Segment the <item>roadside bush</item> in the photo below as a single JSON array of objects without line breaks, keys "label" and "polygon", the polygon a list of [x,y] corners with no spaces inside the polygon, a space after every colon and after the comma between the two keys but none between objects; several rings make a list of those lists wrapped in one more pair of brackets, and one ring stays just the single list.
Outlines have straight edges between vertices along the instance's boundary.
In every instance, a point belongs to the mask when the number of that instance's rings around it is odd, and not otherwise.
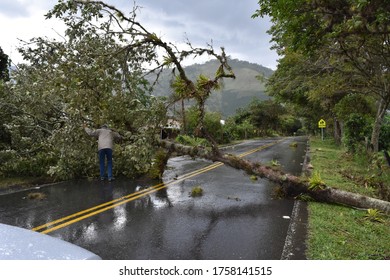
[{"label": "roadside bush", "polygon": [[371,127],[372,122],[369,118],[355,113],[350,115],[349,119],[345,123],[345,130],[344,143],[348,151],[354,153],[364,148],[364,143],[365,139],[369,137],[372,128]]},{"label": "roadside bush", "polygon": [[0,171],[4,177],[21,176],[37,177],[46,176],[50,165],[56,162],[55,160],[48,155],[44,153],[40,153],[34,156],[21,157],[16,155],[10,160],[2,164]]},{"label": "roadside bush", "polygon": [[379,139],[379,149],[382,150],[390,150],[390,115],[387,115],[385,118],[381,128]]}]

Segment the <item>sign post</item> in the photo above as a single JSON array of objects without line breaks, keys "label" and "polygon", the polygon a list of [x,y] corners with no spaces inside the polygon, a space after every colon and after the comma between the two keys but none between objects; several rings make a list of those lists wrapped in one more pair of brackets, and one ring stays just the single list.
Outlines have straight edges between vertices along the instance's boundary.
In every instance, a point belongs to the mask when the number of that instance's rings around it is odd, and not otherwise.
[{"label": "sign post", "polygon": [[323,142],[324,139],[324,128],[326,128],[326,123],[324,119],[320,119],[318,123],[318,127],[321,128],[321,136]]}]

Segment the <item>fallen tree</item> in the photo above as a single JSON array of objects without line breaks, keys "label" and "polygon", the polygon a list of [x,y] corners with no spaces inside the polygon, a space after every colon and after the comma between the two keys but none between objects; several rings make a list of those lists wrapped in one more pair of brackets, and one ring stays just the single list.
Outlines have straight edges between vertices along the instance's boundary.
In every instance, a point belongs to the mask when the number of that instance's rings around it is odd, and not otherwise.
[{"label": "fallen tree", "polygon": [[[309,179],[291,175],[256,162],[251,162],[235,156],[223,153],[219,150],[216,142],[204,126],[205,104],[213,91],[220,89],[224,78],[235,78],[232,68],[228,65],[228,58],[223,47],[218,54],[210,44],[207,48],[195,48],[187,41],[187,49],[179,50],[177,46],[165,41],[154,33],[147,30],[141,23],[137,21],[136,12],[138,8],[134,7],[130,14],[124,13],[116,8],[101,1],[68,0],[59,2],[46,16],[48,18],[55,17],[63,19],[68,25],[67,33],[73,38],[77,34],[82,37],[89,30],[101,30],[95,34],[104,39],[109,35],[115,35],[119,37],[111,39],[115,42],[121,42],[121,47],[113,53],[105,52],[99,55],[106,57],[116,57],[120,54],[123,67],[114,73],[130,73],[134,66],[129,64],[130,58],[140,56],[141,65],[148,62],[156,67],[148,72],[157,73],[157,80],[163,69],[171,69],[173,76],[171,85],[174,92],[169,100],[171,104],[181,100],[187,99],[195,101],[199,116],[197,129],[198,135],[208,140],[212,148],[210,150],[200,147],[189,147],[167,141],[160,140],[155,143],[150,143],[150,150],[161,147],[167,151],[165,155],[161,157],[161,163],[158,168],[162,173],[169,158],[173,153],[195,157],[200,157],[214,161],[218,161],[233,167],[270,180],[280,185],[287,195],[294,196],[306,194],[318,201],[348,205],[352,207],[377,209],[390,214],[390,202],[380,200],[339,190],[326,185],[320,181],[312,183]],[[212,78],[201,74],[194,80],[190,79],[182,62],[187,58],[194,58],[205,55],[216,60],[219,66]],[[152,133],[144,136],[143,144],[157,132],[162,121],[154,119],[149,123],[141,122],[139,132],[146,127],[155,129]],[[121,78],[118,90],[124,85]],[[50,59],[44,66],[52,64]],[[140,103],[139,99],[134,99],[134,103]],[[73,86],[78,90],[79,83]],[[163,53],[161,58],[157,50]],[[129,92],[133,92],[133,88],[129,88]],[[95,23],[92,19],[99,19]]]},{"label": "fallen tree", "polygon": [[300,177],[285,173],[282,171],[262,164],[258,162],[252,162],[230,154],[216,153],[205,148],[201,147],[190,147],[164,140],[160,140],[160,145],[169,151],[168,153],[169,157],[173,153],[180,155],[188,155],[192,157],[199,157],[214,161],[221,162],[234,168],[243,170],[250,174],[258,176],[262,178],[266,178],[280,185],[286,195],[294,197],[304,194],[308,195],[315,200],[321,202],[332,203],[344,205],[351,207],[367,209],[377,209],[385,213],[390,214],[390,202],[350,192],[345,191],[329,186],[322,182],[315,183],[311,182],[308,178]]}]

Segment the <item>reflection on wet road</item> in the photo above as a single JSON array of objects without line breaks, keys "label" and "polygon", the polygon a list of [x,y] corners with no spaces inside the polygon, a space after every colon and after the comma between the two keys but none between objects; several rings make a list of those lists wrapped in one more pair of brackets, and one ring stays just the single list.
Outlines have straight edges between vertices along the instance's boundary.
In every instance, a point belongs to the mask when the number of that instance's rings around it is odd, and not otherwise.
[{"label": "reflection on wet road", "polygon": [[[0,222],[33,229],[74,243],[99,255],[104,259],[280,259],[289,222],[284,216],[291,216],[293,201],[272,199],[273,184],[261,179],[254,181],[241,171],[233,169],[222,164],[199,159],[195,160],[185,157],[170,159],[168,170],[164,173],[164,184],[147,181],[118,180],[112,183],[93,181],[68,182],[40,189],[47,197],[43,200],[28,200],[26,191],[0,197]],[[272,160],[277,160],[287,172],[299,174],[307,141],[303,138],[289,138],[277,142],[273,140],[249,141],[229,149],[230,153],[240,154],[250,160],[266,163]],[[192,198],[189,194],[193,186],[202,186],[204,193],[203,197]],[[298,142],[298,148],[289,148],[290,141]]]}]

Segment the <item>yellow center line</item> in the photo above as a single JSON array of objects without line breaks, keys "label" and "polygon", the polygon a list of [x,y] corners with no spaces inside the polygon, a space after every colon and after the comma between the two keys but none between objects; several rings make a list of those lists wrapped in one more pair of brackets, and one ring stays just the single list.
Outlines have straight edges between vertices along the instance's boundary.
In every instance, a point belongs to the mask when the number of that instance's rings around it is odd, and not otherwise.
[{"label": "yellow center line", "polygon": [[254,153],[265,149],[274,145],[278,143],[279,143],[284,140],[284,138],[280,140],[277,140],[277,141],[267,144],[263,145],[259,147],[246,152],[239,155],[240,156],[237,156],[241,158]]},{"label": "yellow center line", "polygon": [[162,186],[166,187],[166,186],[200,174],[206,172],[224,164],[221,163],[215,163],[200,169],[196,170],[182,176],[178,180],[173,180],[165,184],[161,183],[143,190],[136,192],[130,194],[102,204],[87,209],[73,214],[56,220],[50,222],[40,226],[34,228],[31,230],[37,231],[51,226],[73,218],[103,207],[112,204],[117,205],[116,202],[120,202],[135,196],[140,197],[140,195],[145,195],[150,193],[148,192],[153,190]]},{"label": "yellow center line", "polygon": [[[38,231],[42,229],[47,229],[40,232],[45,234],[67,226],[87,218],[98,214],[113,208],[132,201],[155,192],[162,189],[166,188],[171,185],[193,177],[212,170],[221,166],[225,164],[217,162],[202,168],[194,171],[181,176],[178,179],[169,181],[168,183],[161,183],[145,189],[116,199],[87,209],[62,218],[53,221],[37,227],[36,227],[31,230]],[[259,147],[239,155],[237,156],[241,158],[254,153],[262,150],[274,145],[284,140],[282,139]],[[57,224],[60,225],[53,226]]]},{"label": "yellow center line", "polygon": [[115,204],[98,210],[79,217],[75,219],[73,219],[69,221],[43,231],[39,233],[41,233],[45,234],[56,230],[62,228],[79,221],[95,215],[113,208],[129,202],[144,196],[144,195],[149,194],[150,194],[159,190],[168,187],[164,185],[158,188],[152,189],[146,193],[135,196],[125,200],[123,200]]},{"label": "yellow center line", "polygon": [[124,200],[125,199],[132,196],[143,193],[152,188],[158,187],[163,184],[158,184],[160,185],[153,186],[147,189],[142,190],[116,199],[87,209],[73,214],[56,220],[34,228],[31,230],[37,231],[43,228],[45,228],[61,222],[70,219],[100,208],[113,203]]}]

